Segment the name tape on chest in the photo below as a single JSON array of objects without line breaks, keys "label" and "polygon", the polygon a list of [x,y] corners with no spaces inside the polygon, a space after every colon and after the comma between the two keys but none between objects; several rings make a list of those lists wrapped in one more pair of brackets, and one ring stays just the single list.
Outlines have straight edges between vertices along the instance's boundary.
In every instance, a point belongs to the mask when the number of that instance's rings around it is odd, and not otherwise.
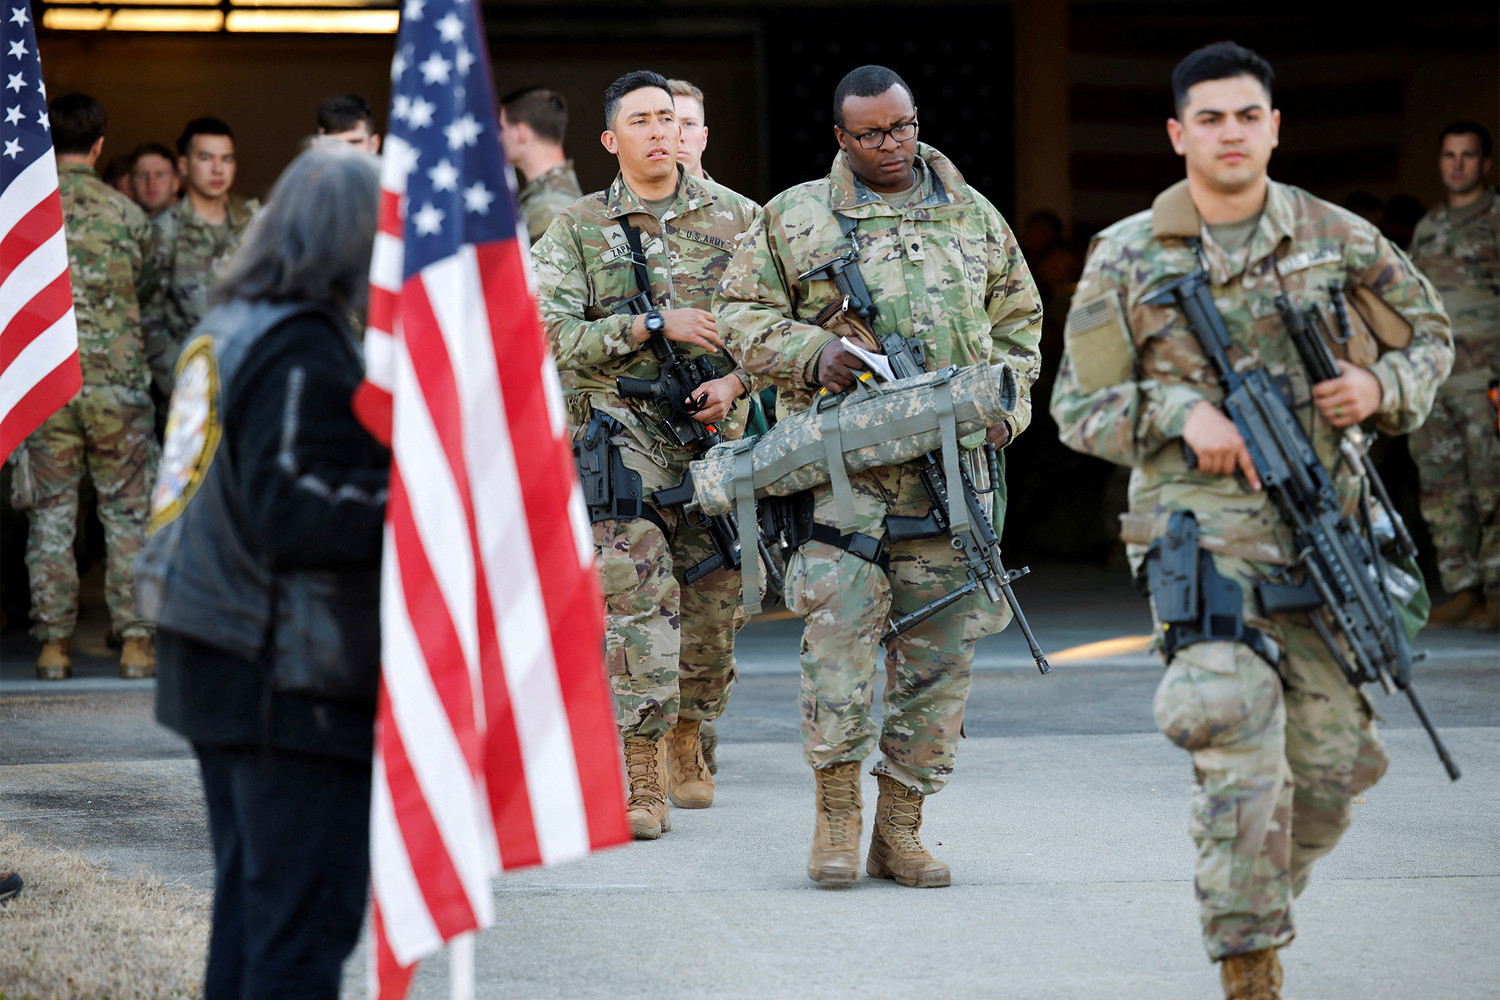
[{"label": "name tape on chest", "polygon": [[1317,250],[1300,251],[1283,258],[1276,263],[1276,270],[1280,276],[1285,277],[1293,273],[1319,265],[1339,262],[1342,258],[1341,251],[1335,247],[1327,247]]}]

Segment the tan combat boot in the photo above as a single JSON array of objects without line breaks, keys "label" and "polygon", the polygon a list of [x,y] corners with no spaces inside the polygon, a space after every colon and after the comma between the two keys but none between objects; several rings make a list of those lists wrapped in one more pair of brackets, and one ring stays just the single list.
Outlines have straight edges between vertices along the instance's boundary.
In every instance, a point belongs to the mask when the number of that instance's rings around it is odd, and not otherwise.
[{"label": "tan combat boot", "polygon": [[672,805],[688,809],[708,808],[713,804],[715,785],[703,756],[700,735],[701,720],[679,719],[666,736],[668,768],[668,795]]},{"label": "tan combat boot", "polygon": [[46,640],[41,648],[36,665],[38,679],[45,680],[57,680],[66,679],[71,676],[71,638]]},{"label": "tan combat boot", "polygon": [[1239,955],[1226,957],[1221,962],[1220,976],[1225,992],[1225,1000],[1282,1000],[1281,987],[1283,980],[1283,972],[1276,949],[1263,949]]},{"label": "tan combat boot", "polygon": [[665,738],[654,740],[645,737],[633,736],[624,738],[624,755],[629,791],[627,806],[627,817],[633,838],[643,840],[657,839],[672,826],[666,796],[667,766],[667,742]]},{"label": "tan combat boot", "polygon": [[704,760],[710,775],[717,775],[716,749],[718,742],[717,732],[713,722],[705,720],[700,727],[700,741],[702,748]]},{"label": "tan combat boot", "polygon": [[153,639],[149,636],[139,636],[133,635],[124,637],[119,667],[120,677],[128,679],[146,679],[154,676],[155,657]]},{"label": "tan combat boot", "polygon": [[900,885],[911,887],[943,887],[951,885],[951,872],[947,866],[930,855],[919,839],[923,796],[883,773],[878,776],[879,793],[873,834],[865,868],[872,877],[893,879]]},{"label": "tan combat boot", "polygon": [[1470,617],[1484,608],[1484,602],[1480,588],[1475,587],[1460,591],[1442,604],[1431,609],[1428,620],[1429,625],[1460,625],[1466,623]]},{"label": "tan combat boot", "polygon": [[861,762],[852,761],[814,770],[816,785],[816,818],[815,835],[807,866],[808,878],[819,883],[851,883],[857,881],[859,843],[862,825]]}]

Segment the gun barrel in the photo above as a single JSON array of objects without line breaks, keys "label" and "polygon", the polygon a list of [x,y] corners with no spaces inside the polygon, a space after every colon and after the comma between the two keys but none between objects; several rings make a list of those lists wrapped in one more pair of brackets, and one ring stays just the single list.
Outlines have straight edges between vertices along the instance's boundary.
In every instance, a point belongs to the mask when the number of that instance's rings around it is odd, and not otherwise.
[{"label": "gun barrel", "polygon": [[1452,759],[1421,704],[1413,688],[1408,684],[1405,691],[1416,715],[1431,739],[1440,760],[1451,781],[1457,781],[1461,775],[1460,770]]}]

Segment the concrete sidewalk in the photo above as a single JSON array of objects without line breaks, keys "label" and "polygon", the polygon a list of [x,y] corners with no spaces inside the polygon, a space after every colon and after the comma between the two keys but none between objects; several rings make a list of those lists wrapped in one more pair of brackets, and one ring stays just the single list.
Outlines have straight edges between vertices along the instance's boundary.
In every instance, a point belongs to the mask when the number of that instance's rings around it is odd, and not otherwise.
[{"label": "concrete sidewalk", "polygon": [[[717,803],[710,810],[673,810],[674,829],[658,842],[632,844],[556,869],[515,872],[494,882],[497,924],[477,937],[478,996],[488,998],[725,997],[889,998],[942,997],[1164,1000],[1219,997],[1216,972],[1202,953],[1191,880],[1193,849],[1187,835],[1188,759],[1155,733],[1148,705],[1161,667],[1146,654],[1059,664],[1039,677],[1020,637],[1011,631],[981,643],[957,774],[947,790],[928,801],[924,841],[955,870],[952,888],[915,891],[868,878],[851,887],[816,887],[803,873],[812,830],[812,779],[800,756],[796,700],[798,621],[766,618],[747,627],[737,648],[742,677],[722,721]],[[1500,977],[1500,673],[1494,636],[1436,631],[1421,638],[1434,654],[1419,670],[1423,698],[1465,775],[1449,784],[1404,700],[1373,693],[1393,767],[1357,806],[1354,825],[1297,905],[1299,939],[1284,953],[1289,997],[1299,1000],[1465,1000],[1494,997]],[[8,641],[0,664],[0,822],[29,837],[82,851],[124,874],[141,865],[204,890],[213,877],[195,761],[186,745],[150,721],[151,682],[120,682],[107,658],[81,664],[81,678],[62,684],[30,681],[24,652]],[[1017,589],[1047,652],[1147,630],[1143,604],[1111,573],[1047,567]],[[413,994],[419,1000],[447,997],[447,958],[440,954],[422,965]],[[349,963],[345,996],[363,996],[364,946]],[[866,841],[876,784],[866,776]]]}]

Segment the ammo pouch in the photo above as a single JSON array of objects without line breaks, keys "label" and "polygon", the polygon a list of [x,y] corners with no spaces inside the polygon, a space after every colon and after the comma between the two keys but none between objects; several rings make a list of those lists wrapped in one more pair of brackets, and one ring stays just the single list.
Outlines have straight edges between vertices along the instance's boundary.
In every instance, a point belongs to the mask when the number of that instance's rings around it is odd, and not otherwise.
[{"label": "ammo pouch", "polygon": [[626,430],[619,421],[599,411],[594,411],[584,433],[572,444],[581,489],[591,523],[607,520],[647,518],[667,533],[667,528],[659,512],[645,502],[640,474],[624,466],[619,447],[610,439]]},{"label": "ammo pouch", "polygon": [[1225,641],[1245,644],[1275,670],[1279,666],[1280,649],[1259,630],[1245,625],[1243,617],[1243,593],[1238,583],[1219,574],[1210,553],[1199,546],[1197,519],[1191,511],[1177,511],[1170,516],[1166,533],[1151,544],[1143,568],[1161,627],[1165,659],[1169,665],[1178,650],[1200,642]]}]

